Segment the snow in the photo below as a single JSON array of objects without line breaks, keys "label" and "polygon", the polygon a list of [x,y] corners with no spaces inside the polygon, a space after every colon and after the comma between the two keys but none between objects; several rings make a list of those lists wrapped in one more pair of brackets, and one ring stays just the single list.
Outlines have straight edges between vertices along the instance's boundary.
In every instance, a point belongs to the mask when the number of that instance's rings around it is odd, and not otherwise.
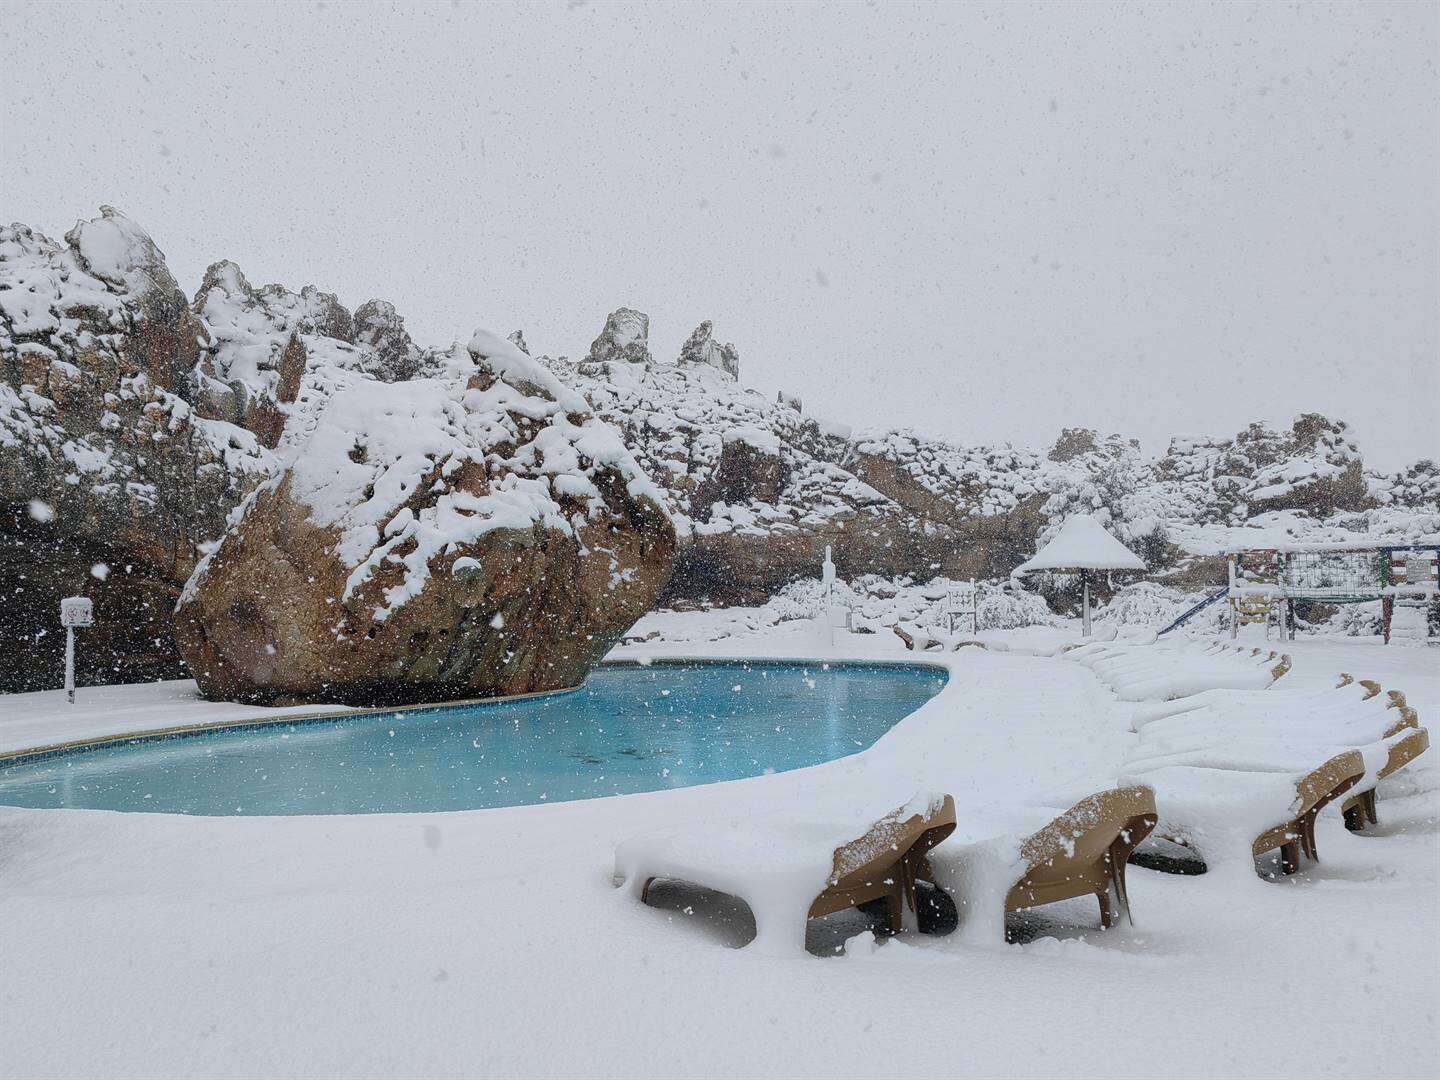
[{"label": "snow", "polygon": [[1019,575],[1040,570],[1146,570],[1145,563],[1116,539],[1090,514],[1075,514],[1066,519],[1054,537],[1033,557],[1016,568],[1014,574]]},{"label": "snow", "polygon": [[780,438],[772,432],[756,427],[747,426],[727,429],[723,436],[724,444],[742,443],[766,455],[778,457],[780,453]]},{"label": "snow", "polygon": [[[1436,1065],[1435,971],[1440,968],[1439,775],[1429,753],[1380,785],[1382,827],[1369,836],[1345,833],[1332,806],[1320,818],[1322,862],[1276,884],[1227,871],[1182,878],[1131,867],[1128,883],[1137,923],[1099,932],[1093,902],[1064,902],[1009,921],[1025,944],[1003,944],[996,912],[977,909],[1015,867],[1008,841],[951,839],[935,854],[967,914],[961,933],[877,942],[857,919],[835,916],[811,925],[812,954],[739,949],[746,917],[725,921],[723,904],[688,894],[669,906],[644,907],[612,883],[616,847],[630,837],[736,821],[741,832],[777,818],[871,822],[919,792],[945,789],[975,813],[969,836],[1010,837],[1053,815],[1063,798],[1114,783],[1141,742],[1134,718],[1155,703],[1124,704],[1086,666],[1060,659],[971,649],[929,657],[950,669],[948,687],[863,754],[810,769],[727,784],[592,801],[463,813],[327,818],[209,818],[0,808],[1,998],[7,1002],[7,1070],[17,1075],[461,1075],[1055,1075],[1225,1075],[1316,1076],[1335,1070],[1381,1076],[1431,1076]],[[273,710],[200,702],[186,683],[82,690],[72,711],[59,691],[0,699],[4,746]],[[845,635],[831,652],[800,619],[749,629],[729,611],[651,615],[663,638],[617,651],[632,660],[680,654],[913,658],[891,634]],[[1421,718],[1440,714],[1440,674],[1431,651],[1353,638],[1287,642],[1295,667],[1262,697],[1329,694],[1342,670],[1403,690]],[[1275,1017],[1292,1011],[1303,1000],[1305,1034],[1276,1053]],[[1117,1030],[1115,1001],[1144,1002],[1143,1018]],[[968,867],[976,882],[954,881],[955,866]]]}]

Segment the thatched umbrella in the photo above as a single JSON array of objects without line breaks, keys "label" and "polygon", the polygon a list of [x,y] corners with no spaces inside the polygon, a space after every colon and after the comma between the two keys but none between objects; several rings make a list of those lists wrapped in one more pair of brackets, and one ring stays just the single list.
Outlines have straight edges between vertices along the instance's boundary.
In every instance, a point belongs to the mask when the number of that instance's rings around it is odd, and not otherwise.
[{"label": "thatched umbrella", "polygon": [[1144,571],[1147,567],[1143,561],[1114,537],[1093,516],[1081,514],[1069,517],[1054,537],[1032,558],[1015,569],[1012,577],[1038,571],[1077,572],[1081,575],[1083,595],[1083,634],[1088,638],[1091,634],[1089,575],[1091,571],[1135,570]]}]

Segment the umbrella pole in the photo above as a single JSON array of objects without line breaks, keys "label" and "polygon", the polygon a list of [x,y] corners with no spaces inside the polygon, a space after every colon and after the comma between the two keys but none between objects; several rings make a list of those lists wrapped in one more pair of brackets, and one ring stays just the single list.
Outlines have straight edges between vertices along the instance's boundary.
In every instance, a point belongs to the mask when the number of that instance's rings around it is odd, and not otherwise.
[{"label": "umbrella pole", "polygon": [[1082,623],[1083,637],[1087,638],[1091,636],[1090,596],[1088,581],[1088,572],[1082,570],[1082,591],[1083,595],[1082,606]]}]

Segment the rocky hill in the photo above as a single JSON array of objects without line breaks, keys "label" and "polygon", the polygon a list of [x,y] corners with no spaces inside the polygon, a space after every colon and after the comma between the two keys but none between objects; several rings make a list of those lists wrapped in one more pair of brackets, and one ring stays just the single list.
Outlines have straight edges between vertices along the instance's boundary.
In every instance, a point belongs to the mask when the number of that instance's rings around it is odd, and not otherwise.
[{"label": "rocky hill", "polygon": [[[97,601],[97,627],[87,632],[81,674],[89,681],[122,681],[180,674],[171,616],[183,586],[246,495],[281,471],[289,453],[314,435],[326,405],[341,389],[466,374],[475,361],[462,345],[439,350],[416,345],[392,304],[372,299],[351,312],[318,288],[254,287],[234,263],[216,262],[188,300],[150,237],[125,215],[104,207],[99,218],[79,223],[59,243],[23,225],[0,227],[0,590],[0,691],[56,685],[60,652],[54,612],[59,597],[82,591]],[[1343,422],[1306,414],[1282,430],[1258,423],[1230,437],[1177,437],[1157,460],[1123,437],[1070,428],[1049,449],[962,445],[903,431],[854,432],[805,413],[794,397],[772,401],[740,383],[740,353],[703,321],[672,361],[653,355],[644,313],[621,307],[580,359],[535,357],[620,433],[674,520],[680,551],[666,601],[758,602],[816,567],[827,545],[844,575],[987,577],[1005,574],[1073,509],[1093,511],[1150,558],[1167,564],[1269,539],[1409,538],[1440,533],[1440,468],[1422,461],[1393,476],[1369,471]]]}]

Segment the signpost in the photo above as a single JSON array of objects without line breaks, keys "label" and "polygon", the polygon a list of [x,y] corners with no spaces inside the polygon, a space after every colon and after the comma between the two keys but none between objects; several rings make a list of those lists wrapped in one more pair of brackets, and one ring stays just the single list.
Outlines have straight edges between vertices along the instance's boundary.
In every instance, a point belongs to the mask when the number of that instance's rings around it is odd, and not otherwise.
[{"label": "signpost", "polygon": [[60,604],[60,617],[62,625],[66,628],[66,672],[65,676],[68,701],[72,705],[75,700],[74,661],[74,632],[76,628],[90,627],[93,622],[93,606],[90,598],[80,597],[69,597],[62,600]]},{"label": "signpost", "polygon": [[824,609],[823,616],[826,623],[829,645],[833,647],[834,643],[834,629],[833,596],[836,577],[836,569],[831,556],[831,547],[827,545],[822,566],[822,587],[824,594],[823,603]]}]

